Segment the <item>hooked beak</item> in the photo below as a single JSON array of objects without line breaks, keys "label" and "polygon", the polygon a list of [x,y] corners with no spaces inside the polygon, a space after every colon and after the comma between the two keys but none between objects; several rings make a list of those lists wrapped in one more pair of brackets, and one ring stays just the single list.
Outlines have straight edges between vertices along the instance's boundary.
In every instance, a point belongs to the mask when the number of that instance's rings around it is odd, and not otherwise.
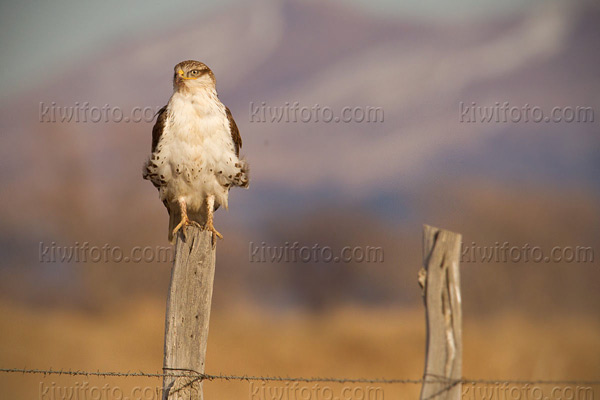
[{"label": "hooked beak", "polygon": [[175,77],[175,84],[179,86],[180,84],[181,86],[186,78],[184,75],[184,74],[183,70],[180,69],[176,72]]},{"label": "hooked beak", "polygon": [[177,87],[183,87],[185,78],[183,70],[179,69],[176,73],[174,79],[174,85]]}]

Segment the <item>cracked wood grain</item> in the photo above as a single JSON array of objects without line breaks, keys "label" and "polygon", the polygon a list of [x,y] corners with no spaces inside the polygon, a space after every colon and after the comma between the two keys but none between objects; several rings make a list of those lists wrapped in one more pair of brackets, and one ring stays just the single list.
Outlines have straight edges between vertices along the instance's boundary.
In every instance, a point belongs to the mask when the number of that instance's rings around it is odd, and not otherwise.
[{"label": "cracked wood grain", "polygon": [[423,256],[424,266],[419,272],[418,281],[422,288],[426,312],[427,336],[424,376],[425,381],[421,391],[421,399],[446,399],[459,400],[461,395],[461,384],[455,381],[462,379],[462,321],[459,264],[461,240],[461,235],[456,233],[425,225],[423,237]]},{"label": "cracked wood grain", "polygon": [[202,383],[197,375],[205,372],[205,360],[215,267],[215,251],[213,247],[211,233],[191,225],[186,227],[186,236],[178,235],[167,303],[165,327],[164,372],[190,373],[191,377],[163,377],[163,400],[203,400]]}]

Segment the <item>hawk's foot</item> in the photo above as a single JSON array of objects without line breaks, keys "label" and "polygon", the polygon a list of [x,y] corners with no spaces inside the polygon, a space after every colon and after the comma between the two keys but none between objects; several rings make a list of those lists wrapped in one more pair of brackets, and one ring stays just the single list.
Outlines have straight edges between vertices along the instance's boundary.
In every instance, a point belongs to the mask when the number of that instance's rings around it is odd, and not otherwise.
[{"label": "hawk's foot", "polygon": [[208,220],[204,229],[210,231],[212,234],[212,245],[214,249],[216,245],[216,241],[217,237],[221,239],[223,239],[223,237],[214,227],[212,220]]},{"label": "hawk's foot", "polygon": [[174,228],[172,234],[175,238],[177,233],[180,229],[182,233],[185,240],[186,237],[186,227],[190,225],[195,226],[201,229],[202,229],[202,227],[198,222],[190,220],[187,215],[183,215],[183,216],[179,224]]}]

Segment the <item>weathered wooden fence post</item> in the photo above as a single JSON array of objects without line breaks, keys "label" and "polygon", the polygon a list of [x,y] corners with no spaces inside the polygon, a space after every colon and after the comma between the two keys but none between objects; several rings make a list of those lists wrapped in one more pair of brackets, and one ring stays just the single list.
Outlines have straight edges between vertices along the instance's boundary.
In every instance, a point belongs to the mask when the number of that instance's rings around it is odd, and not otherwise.
[{"label": "weathered wooden fence post", "polygon": [[427,336],[425,369],[423,377],[426,381],[422,385],[420,400],[431,399],[438,399],[457,400],[461,399],[462,357],[462,319],[459,266],[461,242],[461,235],[456,233],[429,226],[424,224],[423,247],[423,257],[424,267],[419,272],[419,282],[422,288],[426,312]]},{"label": "weathered wooden fence post", "polygon": [[194,226],[187,226],[185,240],[178,234],[166,311],[164,361],[163,369],[165,373],[189,374],[191,377],[163,377],[163,400],[203,399],[202,384],[197,375],[205,372],[205,359],[215,267],[215,250],[212,245],[211,234]]}]

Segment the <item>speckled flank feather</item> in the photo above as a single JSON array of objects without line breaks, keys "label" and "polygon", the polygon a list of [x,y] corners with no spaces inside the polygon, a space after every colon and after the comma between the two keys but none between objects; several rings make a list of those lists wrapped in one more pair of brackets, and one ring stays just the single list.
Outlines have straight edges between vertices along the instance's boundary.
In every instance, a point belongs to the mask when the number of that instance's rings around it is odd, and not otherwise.
[{"label": "speckled flank feather", "polygon": [[[247,187],[249,182],[247,162],[239,158],[239,149],[242,144],[238,129],[229,110],[218,100],[213,73],[202,63],[188,61],[178,64],[175,69],[174,92],[167,105],[159,111],[152,135],[152,153],[144,167],[143,178],[151,181],[159,191],[159,195],[169,211],[170,218],[169,229],[169,240],[174,241],[171,233],[182,217],[177,202],[182,197],[187,205],[189,220],[204,224],[206,220],[206,200],[209,195],[215,195],[215,210],[221,205],[228,208],[228,194],[231,186]],[[202,78],[186,81],[178,81],[177,72],[184,63],[188,63],[184,71],[199,67],[204,73]]]}]

